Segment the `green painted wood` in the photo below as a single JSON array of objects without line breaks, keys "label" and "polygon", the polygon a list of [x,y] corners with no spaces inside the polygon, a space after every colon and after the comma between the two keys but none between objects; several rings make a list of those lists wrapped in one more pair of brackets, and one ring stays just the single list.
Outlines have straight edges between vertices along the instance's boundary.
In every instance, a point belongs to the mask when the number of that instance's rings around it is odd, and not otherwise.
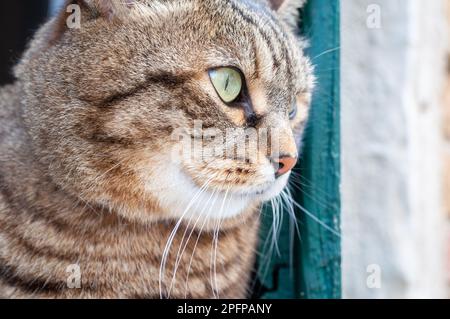
[{"label": "green painted wood", "polygon": [[[311,46],[308,52],[316,66],[317,86],[313,100],[312,111],[300,168],[303,190],[295,194],[305,209],[316,216],[319,220],[335,230],[339,230],[340,226],[340,97],[339,83],[340,77],[339,67],[340,63],[340,13],[339,0],[311,0],[304,16],[304,29],[311,42]],[[299,213],[302,238],[299,242],[298,269],[301,273],[297,288],[302,296],[306,298],[341,298],[341,253],[340,238],[325,227],[303,213]]]},{"label": "green painted wood", "polygon": [[[264,298],[341,298],[341,252],[339,232],[340,220],[340,116],[339,69],[340,61],[339,0],[310,0],[303,13],[302,28],[304,35],[310,39],[310,47],[307,52],[316,67],[317,85],[314,95],[310,119],[306,134],[301,161],[295,171],[296,184],[302,184],[301,189],[293,189],[293,197],[305,210],[297,209],[297,215],[301,237],[292,239],[291,234],[292,226],[289,222],[288,215],[285,211],[278,242],[279,252],[270,255],[268,247],[264,247],[264,242],[270,242],[270,228],[272,224],[272,214],[269,207],[264,210],[261,237],[261,249],[262,256],[259,260],[260,287],[256,289],[256,296]],[[309,216],[305,211],[314,216]]]}]

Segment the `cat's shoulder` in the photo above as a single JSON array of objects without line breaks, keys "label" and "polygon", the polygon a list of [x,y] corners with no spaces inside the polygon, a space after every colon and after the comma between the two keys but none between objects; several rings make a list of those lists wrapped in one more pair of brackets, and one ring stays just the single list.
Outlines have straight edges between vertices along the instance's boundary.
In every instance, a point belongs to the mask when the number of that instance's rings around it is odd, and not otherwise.
[{"label": "cat's shoulder", "polygon": [[5,131],[16,121],[20,111],[20,103],[19,90],[18,85],[14,84],[10,84],[2,87],[0,87],[0,132]]},{"label": "cat's shoulder", "polygon": [[12,84],[0,88],[0,154],[5,152],[6,149],[18,144],[20,139],[22,138],[23,132],[21,116],[20,94],[20,90],[17,84]]},{"label": "cat's shoulder", "polygon": [[18,92],[18,85],[16,84],[8,84],[10,85],[0,86],[0,105],[4,106],[5,105],[9,105],[8,100],[10,101],[15,98]]},{"label": "cat's shoulder", "polygon": [[27,135],[23,123],[21,114],[22,110],[20,102],[20,90],[18,85],[8,85],[0,88],[0,175],[9,175],[10,171],[14,171],[17,173],[19,167],[22,168],[27,166],[28,164],[27,158],[29,155],[27,148]]}]

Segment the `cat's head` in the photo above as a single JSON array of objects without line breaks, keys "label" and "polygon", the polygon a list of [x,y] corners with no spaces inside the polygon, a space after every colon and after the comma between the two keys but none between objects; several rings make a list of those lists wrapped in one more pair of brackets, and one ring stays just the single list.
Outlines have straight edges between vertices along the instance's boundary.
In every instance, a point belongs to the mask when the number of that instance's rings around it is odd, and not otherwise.
[{"label": "cat's head", "polygon": [[[202,214],[212,219],[240,216],[248,208],[278,195],[286,185],[290,171],[299,155],[299,143],[306,122],[313,81],[311,64],[302,51],[302,44],[292,33],[292,18],[303,1],[261,0],[141,0],[137,1],[79,0],[43,27],[37,34],[23,60],[16,69],[16,74],[24,90],[24,116],[37,155],[48,168],[48,174],[58,185],[87,202],[112,208],[126,218],[144,221]],[[81,13],[81,23],[77,29],[78,8]]]}]

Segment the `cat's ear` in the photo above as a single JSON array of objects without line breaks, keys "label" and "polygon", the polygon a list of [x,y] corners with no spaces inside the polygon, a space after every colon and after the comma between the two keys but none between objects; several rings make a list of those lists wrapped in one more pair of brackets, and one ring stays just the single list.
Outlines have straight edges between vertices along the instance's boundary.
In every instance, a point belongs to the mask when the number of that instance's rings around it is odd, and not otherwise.
[{"label": "cat's ear", "polygon": [[307,0],[267,0],[270,6],[277,14],[281,19],[294,29],[296,29],[299,21],[300,13],[300,9],[306,4]]}]

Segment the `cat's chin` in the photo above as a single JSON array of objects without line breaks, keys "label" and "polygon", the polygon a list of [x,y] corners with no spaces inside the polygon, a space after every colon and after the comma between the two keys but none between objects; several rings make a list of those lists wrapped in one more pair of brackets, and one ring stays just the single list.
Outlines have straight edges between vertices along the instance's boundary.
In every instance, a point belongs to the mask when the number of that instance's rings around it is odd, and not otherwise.
[{"label": "cat's chin", "polygon": [[270,201],[271,199],[275,198],[280,195],[280,194],[287,185],[290,174],[290,172],[280,177],[261,186],[257,186],[243,190],[233,192],[238,196],[245,197],[250,197],[257,201],[262,202]]}]

